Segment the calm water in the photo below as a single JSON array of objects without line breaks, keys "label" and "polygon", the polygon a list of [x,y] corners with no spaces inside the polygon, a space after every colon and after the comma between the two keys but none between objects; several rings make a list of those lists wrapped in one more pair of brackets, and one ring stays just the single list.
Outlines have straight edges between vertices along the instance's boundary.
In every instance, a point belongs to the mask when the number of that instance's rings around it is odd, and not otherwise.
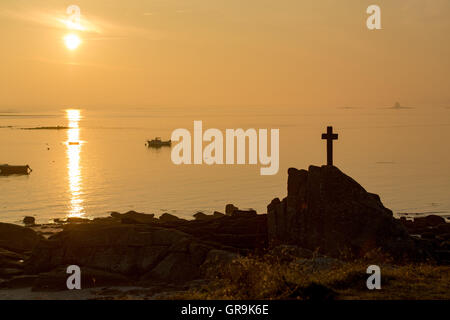
[{"label": "calm water", "polygon": [[[215,210],[223,211],[226,203],[233,203],[242,208],[255,208],[259,212],[265,212],[267,204],[275,197],[284,197],[286,193],[287,168],[291,167],[306,168],[310,164],[320,165],[325,162],[325,143],[319,138],[329,124],[333,125],[340,138],[335,144],[335,164],[363,185],[368,191],[380,194],[384,204],[395,212],[434,213],[450,215],[450,154],[448,144],[450,137],[450,110],[443,108],[421,108],[396,110],[384,108],[366,109],[254,108],[152,108],[92,109],[63,108],[48,110],[34,108],[0,110],[0,163],[29,164],[33,170],[30,176],[0,176],[0,221],[19,223],[25,215],[35,216],[38,222],[46,222],[53,218],[72,216],[94,217],[107,215],[109,211],[123,211],[134,210],[158,215],[167,212],[190,218],[196,211],[211,212]],[[203,128],[280,128],[280,170],[276,176],[259,176],[259,165],[209,166],[174,166],[170,159],[170,148],[149,149],[144,145],[147,138],[158,136],[168,139],[175,128],[186,128],[193,132],[193,120],[203,120]],[[20,130],[24,128],[59,125],[71,127],[67,130]],[[79,141],[80,145],[69,145],[68,141]]]}]

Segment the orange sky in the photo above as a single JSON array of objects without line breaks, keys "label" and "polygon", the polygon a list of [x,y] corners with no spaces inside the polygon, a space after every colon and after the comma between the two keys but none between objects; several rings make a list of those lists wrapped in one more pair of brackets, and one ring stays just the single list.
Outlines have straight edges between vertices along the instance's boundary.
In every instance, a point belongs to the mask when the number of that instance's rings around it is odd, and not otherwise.
[{"label": "orange sky", "polygon": [[[331,106],[391,106],[397,99],[405,105],[450,106],[450,43],[447,38],[450,33],[450,0],[369,1],[339,0],[178,0],[118,1],[104,0],[50,1],[1,0],[0,7],[0,107],[77,105],[82,106],[131,105],[172,105],[183,106],[200,105],[229,106],[252,105]],[[65,9],[72,4],[79,5],[86,30],[76,32],[84,42],[73,52],[66,48],[62,39],[70,31],[57,18],[66,18]],[[366,9],[371,4],[381,5],[383,30],[370,31],[365,27]]]}]

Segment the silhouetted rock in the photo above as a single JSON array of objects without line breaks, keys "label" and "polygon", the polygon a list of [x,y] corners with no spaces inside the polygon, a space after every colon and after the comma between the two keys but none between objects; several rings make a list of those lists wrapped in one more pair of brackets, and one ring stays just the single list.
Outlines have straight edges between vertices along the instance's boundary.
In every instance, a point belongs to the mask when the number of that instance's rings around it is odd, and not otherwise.
[{"label": "silhouetted rock", "polygon": [[214,242],[221,245],[234,248],[252,250],[266,248],[268,243],[267,238],[267,215],[254,215],[249,215],[225,216],[212,219],[189,220],[160,223],[159,225],[168,228],[172,228],[194,236],[201,241]]},{"label": "silhouetted rock", "polygon": [[444,218],[440,216],[434,215],[427,215],[429,216],[414,218],[414,223],[416,226],[427,227],[434,227],[442,224],[446,224],[446,222]]},{"label": "silhouetted rock", "polygon": [[207,220],[219,218],[225,216],[217,211],[213,213],[215,214],[209,215],[205,214],[202,212],[197,212],[197,213],[193,215],[196,220]]},{"label": "silhouetted rock", "polygon": [[236,216],[241,215],[239,216],[245,215],[249,215],[254,216],[258,213],[256,211],[252,209],[246,210],[241,210],[237,207],[232,204],[227,204],[225,208],[226,215],[229,216]]},{"label": "silhouetted rock", "polygon": [[249,210],[234,210],[231,214],[231,216],[256,216],[257,214],[257,212],[255,210],[251,209]]},{"label": "silhouetted rock", "polygon": [[167,255],[161,259],[151,271],[144,275],[140,280],[145,282],[162,281],[173,283],[181,283],[195,279],[201,276],[200,266],[204,263],[208,253],[212,249],[209,246],[190,239],[185,239],[172,245]]},{"label": "silhouetted rock", "polygon": [[30,226],[35,224],[35,218],[30,216],[26,216],[25,218],[24,216],[23,222],[25,225]]},{"label": "silhouetted rock", "polygon": [[18,252],[31,251],[37,244],[40,241],[41,237],[39,236],[31,229],[16,225],[4,223],[0,223],[0,248],[4,248],[11,251]]},{"label": "silhouetted rock", "polygon": [[129,212],[122,214],[121,214],[117,212],[111,212],[110,216],[116,219],[120,219],[123,223],[148,223],[155,222],[157,218],[154,218],[154,214],[149,214],[141,213],[133,211],[129,211]]},{"label": "silhouetted rock", "polygon": [[400,219],[401,223],[405,226],[410,234],[421,234],[427,232],[433,232],[437,234],[450,232],[450,224],[445,222],[447,221],[444,218],[436,215],[431,215],[423,217],[415,218],[412,220],[408,220],[403,217]]},{"label": "silhouetted rock", "polygon": [[288,171],[288,195],[282,202],[276,197],[268,207],[268,225],[269,239],[275,243],[295,244],[312,250],[319,249],[322,253],[333,256],[339,256],[342,252],[350,250],[355,256],[360,256],[374,249],[380,248],[397,258],[405,255],[410,256],[416,254],[414,241],[410,237],[404,227],[397,221],[393,217],[392,211],[384,207],[378,195],[369,193],[354,180],[333,166],[310,166],[308,171],[291,168]]},{"label": "silhouetted rock", "polygon": [[215,217],[212,215],[207,215],[202,212],[197,212],[197,213],[193,215],[196,220],[207,220]]},{"label": "silhouetted rock", "polygon": [[174,215],[167,213],[163,213],[159,218],[160,221],[163,222],[177,222],[185,220],[186,219],[181,219],[178,217]]},{"label": "silhouetted rock", "polygon": [[37,275],[17,275],[12,277],[12,278],[0,283],[0,288],[3,289],[15,289],[19,288],[32,287],[35,281],[38,277]]},{"label": "silhouetted rock", "polygon": [[63,231],[50,238],[39,243],[26,263],[25,269],[29,274],[44,273],[73,264],[79,265],[83,271],[85,267],[124,275],[129,279],[137,280],[141,277],[143,282],[160,281],[180,283],[194,279],[200,276],[200,267],[204,262],[210,250],[216,249],[213,245],[204,243],[190,235],[174,229],[138,224],[134,225],[117,223],[95,224],[83,224],[67,225]]},{"label": "silhouetted rock", "polygon": [[413,220],[401,219],[399,220],[406,228],[410,234],[422,240],[422,242],[427,244],[429,250],[432,254],[437,262],[441,264],[450,264],[450,248],[446,248],[445,242],[449,239],[450,229],[450,223],[446,223],[446,220],[442,217],[435,215],[430,215],[423,217],[416,218]]},{"label": "silhouetted rock", "polygon": [[13,268],[1,267],[0,265],[0,278],[8,278],[21,275],[23,274],[23,270],[20,268]]},{"label": "silhouetted rock", "polygon": [[70,217],[68,218],[67,218],[66,222],[71,223],[80,223],[89,222],[90,220],[86,218],[76,217]]},{"label": "silhouetted rock", "polygon": [[450,223],[446,223],[436,226],[436,230],[438,233],[439,234],[450,234]]},{"label": "silhouetted rock", "polygon": [[216,211],[214,211],[213,216],[216,217],[222,217],[225,215],[223,213]]},{"label": "silhouetted rock", "polygon": [[232,204],[227,204],[225,208],[225,214],[228,215],[232,215],[232,213],[236,210],[238,210],[238,207],[237,207]]},{"label": "silhouetted rock", "polygon": [[14,252],[1,248],[0,249],[0,267],[7,268],[15,268],[19,269],[23,268],[23,262],[25,258],[25,255],[24,255]]}]

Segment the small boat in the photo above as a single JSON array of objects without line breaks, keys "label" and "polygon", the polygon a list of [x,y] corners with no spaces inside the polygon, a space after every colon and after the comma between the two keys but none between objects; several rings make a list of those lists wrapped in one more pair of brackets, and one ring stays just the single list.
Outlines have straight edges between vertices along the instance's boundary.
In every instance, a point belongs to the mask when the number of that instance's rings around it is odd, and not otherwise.
[{"label": "small boat", "polygon": [[30,165],[13,165],[4,164],[0,165],[0,175],[11,175],[15,174],[22,175],[26,175],[30,174],[32,170],[29,166]]},{"label": "small boat", "polygon": [[68,142],[69,145],[77,145],[81,144],[77,141],[73,141],[75,142]]},{"label": "small boat", "polygon": [[149,147],[158,148],[165,146],[171,146],[171,140],[166,141],[162,141],[160,137],[156,137],[156,138],[152,140],[148,140],[147,142],[147,146]]}]

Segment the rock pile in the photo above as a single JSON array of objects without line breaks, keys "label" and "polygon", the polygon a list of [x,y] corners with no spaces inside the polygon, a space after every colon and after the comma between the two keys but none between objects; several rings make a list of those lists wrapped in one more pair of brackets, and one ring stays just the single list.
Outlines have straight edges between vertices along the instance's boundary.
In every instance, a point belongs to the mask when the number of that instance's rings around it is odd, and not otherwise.
[{"label": "rock pile", "polygon": [[128,285],[183,284],[201,277],[205,268],[231,262],[240,253],[245,253],[267,246],[267,223],[265,215],[242,215],[228,216],[217,214],[195,220],[185,220],[168,214],[162,215],[159,219],[147,214],[132,211],[122,214],[113,211],[110,217],[91,220],[86,219],[66,222],[60,226],[63,230],[45,239],[31,229],[9,224],[0,224],[0,288],[22,287],[30,286],[36,290],[65,290],[67,275],[65,271],[68,265],[79,265],[82,270],[83,287],[107,285]]},{"label": "rock pile", "polygon": [[288,184],[287,197],[280,201],[277,197],[268,205],[268,229],[269,241],[296,245],[313,250],[319,249],[324,254],[337,257],[343,253],[349,251],[355,256],[362,256],[371,250],[380,248],[399,260],[404,256],[410,257],[421,254],[405,228],[393,216],[392,211],[384,207],[378,195],[367,192],[361,185],[334,166],[310,166],[308,170],[299,170],[292,168],[288,170]]}]

